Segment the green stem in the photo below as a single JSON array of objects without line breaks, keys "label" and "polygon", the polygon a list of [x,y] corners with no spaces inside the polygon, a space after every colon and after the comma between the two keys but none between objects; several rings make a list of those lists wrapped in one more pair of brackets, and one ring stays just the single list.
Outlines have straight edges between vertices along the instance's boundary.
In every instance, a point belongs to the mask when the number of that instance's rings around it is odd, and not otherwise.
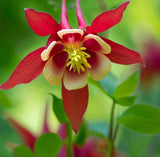
[{"label": "green stem", "polygon": [[72,157],[72,130],[70,122],[67,122],[67,142],[68,140],[67,145],[67,157]]},{"label": "green stem", "polygon": [[116,103],[114,99],[113,102],[113,103],[111,111],[110,125],[109,134],[110,145],[110,149],[108,150],[107,157],[112,157],[112,153],[114,148],[113,133],[114,119],[114,115],[115,107]]},{"label": "green stem", "polygon": [[119,124],[117,124],[115,130],[115,132],[113,136],[113,142],[115,142],[119,128]]},{"label": "green stem", "polygon": [[114,134],[111,141],[110,142],[109,148],[107,149],[109,149],[107,155],[107,157],[112,157],[112,153],[114,148],[114,143],[116,139],[119,128],[119,124],[117,124],[115,130]]},{"label": "green stem", "polygon": [[110,145],[109,145],[106,157],[112,157],[113,145],[114,144],[110,142]]},{"label": "green stem", "polygon": [[115,104],[116,104],[114,100],[113,99],[113,103],[111,113],[110,124],[109,137],[110,141],[112,141],[113,131],[114,115],[115,108]]}]

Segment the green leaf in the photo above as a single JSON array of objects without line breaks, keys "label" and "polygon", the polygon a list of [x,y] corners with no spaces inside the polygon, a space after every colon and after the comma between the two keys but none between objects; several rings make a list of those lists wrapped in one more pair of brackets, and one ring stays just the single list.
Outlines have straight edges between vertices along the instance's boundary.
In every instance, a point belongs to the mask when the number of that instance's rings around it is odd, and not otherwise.
[{"label": "green leaf", "polygon": [[123,82],[115,89],[114,94],[113,93],[114,98],[118,98],[127,97],[132,94],[132,93],[135,89],[138,83],[139,77],[139,71],[136,72],[129,77],[128,79]]},{"label": "green leaf", "polygon": [[157,108],[152,106],[140,104],[141,105],[135,105],[126,110],[123,114],[119,117],[118,122],[123,124],[127,127],[133,130],[141,133],[152,134],[156,133],[160,133],[160,109]]},{"label": "green leaf", "polygon": [[137,97],[138,96],[132,96],[128,97],[120,98],[115,99],[116,103],[123,106],[130,106],[134,104],[135,100]]},{"label": "green leaf", "polygon": [[61,147],[62,147],[63,143],[60,137],[57,135],[53,133],[47,133],[45,134],[44,134],[37,139],[35,144],[34,149],[36,157],[55,157],[57,156],[59,152]]},{"label": "green leaf", "polygon": [[81,127],[78,133],[75,138],[75,143],[79,145],[80,146],[83,144],[87,136],[87,130],[85,122],[82,122]]},{"label": "green leaf", "polygon": [[8,107],[12,106],[10,101],[0,90],[0,105],[4,107]]},{"label": "green leaf", "polygon": [[55,95],[51,94],[53,98],[53,103],[52,107],[53,111],[55,114],[60,123],[65,123],[67,121],[67,117],[64,109],[62,99],[57,98]]},{"label": "green leaf", "polygon": [[34,156],[31,150],[26,146],[25,146],[21,145],[23,146],[19,146],[15,148],[14,149],[14,153],[15,153],[17,157],[34,157]]}]

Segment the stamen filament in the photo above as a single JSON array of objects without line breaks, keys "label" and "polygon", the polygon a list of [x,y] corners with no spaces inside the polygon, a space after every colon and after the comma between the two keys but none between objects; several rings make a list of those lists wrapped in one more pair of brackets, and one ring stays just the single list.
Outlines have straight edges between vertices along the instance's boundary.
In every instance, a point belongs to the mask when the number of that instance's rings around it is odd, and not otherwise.
[{"label": "stamen filament", "polygon": [[77,69],[77,71],[80,75],[81,71],[84,72],[85,72],[86,68],[91,68],[91,65],[88,63],[87,58],[90,58],[91,57],[90,54],[89,54],[85,52],[86,48],[84,47],[78,47],[77,45],[72,44],[68,45],[65,45],[65,48],[62,50],[68,53],[69,57],[68,56],[68,61],[66,66],[69,67],[69,70],[72,70],[72,68],[74,73]]}]

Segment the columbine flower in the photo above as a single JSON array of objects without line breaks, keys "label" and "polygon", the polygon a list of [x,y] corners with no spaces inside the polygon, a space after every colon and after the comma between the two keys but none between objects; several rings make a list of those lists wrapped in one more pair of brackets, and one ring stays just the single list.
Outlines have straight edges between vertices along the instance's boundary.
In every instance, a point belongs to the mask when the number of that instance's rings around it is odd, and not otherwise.
[{"label": "columbine flower", "polygon": [[[87,138],[81,146],[80,146],[75,143],[73,143],[73,153],[75,157],[106,157],[107,145],[106,140],[103,139],[103,138],[92,136],[88,136]],[[21,141],[33,151],[34,151],[34,147],[35,143],[38,138],[38,137],[48,132],[52,132],[51,131],[49,128],[47,121],[47,110],[46,110],[44,118],[43,127],[39,135],[39,136],[35,135],[28,130],[11,117],[8,117],[8,120],[12,126],[16,131],[20,137]],[[57,134],[62,138],[60,139],[65,140],[67,137],[67,127],[65,123],[61,125],[60,126],[57,132]],[[67,146],[65,145],[63,145],[57,157],[67,157]],[[125,157],[123,154],[114,150],[113,155],[113,157]],[[10,142],[8,146],[10,146],[12,150],[18,144],[11,143]]]},{"label": "columbine flower", "polygon": [[[77,143],[73,143],[73,156],[76,157],[106,157],[106,156],[108,149],[108,145],[106,141],[106,140],[101,137],[91,135],[87,137],[81,146],[76,144]],[[58,133],[62,139],[63,140],[65,140],[67,136],[67,129],[66,124],[63,124],[62,126],[61,124],[58,130]],[[63,145],[57,157],[67,157],[67,149],[66,145]],[[118,150],[113,150],[112,157],[124,157],[126,156],[122,153],[117,151]]]},{"label": "columbine flower", "polygon": [[[66,12],[65,0],[63,0],[62,7],[61,20],[61,24],[58,24],[49,14],[42,12],[38,12],[33,9],[25,9],[25,14],[28,22],[30,26],[37,35],[44,36],[51,35],[48,40],[46,47],[42,47],[32,52],[23,59],[6,82],[0,86],[1,89],[8,89],[22,83],[28,83],[34,79],[38,76],[43,72],[44,77],[50,84],[54,85],[58,85],[62,80],[62,95],[64,106],[65,111],[71,122],[72,127],[76,133],[79,130],[82,118],[86,110],[88,102],[88,94],[87,77],[87,73],[96,81],[103,79],[111,69],[111,62],[122,64],[126,65],[136,63],[143,63],[141,56],[136,52],[114,42],[97,35],[99,33],[107,30],[118,23],[119,23],[122,18],[123,13],[130,1],[125,2],[115,9],[105,12],[96,17],[92,22],[91,26],[87,26],[87,25],[83,17],[81,9],[79,4],[80,0],[77,0],[76,4],[79,27],[78,29],[72,29],[68,22],[67,11]],[[86,31],[82,30],[86,28]]]}]

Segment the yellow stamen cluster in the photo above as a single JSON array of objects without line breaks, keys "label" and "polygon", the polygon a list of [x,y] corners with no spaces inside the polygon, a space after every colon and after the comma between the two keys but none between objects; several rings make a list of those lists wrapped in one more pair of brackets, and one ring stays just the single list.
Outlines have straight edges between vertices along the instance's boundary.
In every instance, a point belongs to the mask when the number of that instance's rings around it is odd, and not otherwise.
[{"label": "yellow stamen cluster", "polygon": [[69,70],[73,69],[74,73],[77,70],[80,75],[81,70],[83,72],[84,72],[86,68],[91,68],[91,65],[87,62],[87,58],[90,58],[90,55],[84,51],[87,49],[84,47],[76,47],[72,44],[68,46],[65,46],[67,47],[63,50],[68,53],[69,56],[68,57],[67,67],[71,66],[70,67]]}]

